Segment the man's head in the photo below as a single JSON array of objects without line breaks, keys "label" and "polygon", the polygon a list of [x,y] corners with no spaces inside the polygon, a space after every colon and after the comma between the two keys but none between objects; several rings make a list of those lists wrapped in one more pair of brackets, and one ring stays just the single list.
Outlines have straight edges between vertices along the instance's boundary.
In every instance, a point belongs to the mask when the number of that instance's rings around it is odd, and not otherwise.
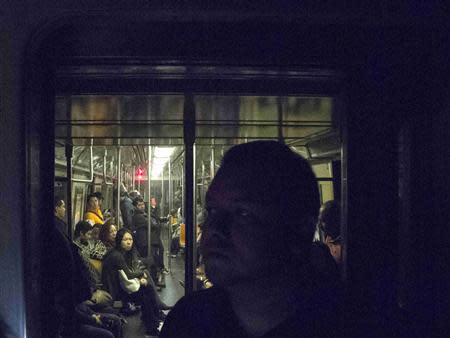
[{"label": "man's head", "polygon": [[56,196],[54,199],[54,215],[60,219],[64,219],[66,211],[65,203],[63,199],[59,196]]},{"label": "man's head", "polygon": [[340,202],[332,200],[326,202],[321,206],[319,215],[318,219],[318,223],[319,229],[323,232],[325,239],[325,244],[327,244],[333,257],[334,257],[337,263],[341,263],[342,257],[341,251],[340,216]]},{"label": "man's head", "polygon": [[99,204],[98,199],[95,193],[91,194],[89,194],[87,198],[87,209],[90,210],[96,210],[99,208]]},{"label": "man's head", "polygon": [[74,232],[74,237],[75,239],[79,238],[82,242],[86,242],[87,240],[91,239],[91,235],[93,227],[89,222],[85,221],[80,221],[76,224]]},{"label": "man's head", "polygon": [[320,205],[317,182],[308,162],[281,143],[273,141],[257,141],[232,147],[225,155],[221,165],[208,190],[206,197],[207,216],[203,226],[203,233],[201,243],[201,252],[204,257],[206,271],[213,283],[226,286],[268,275],[285,268],[287,264],[301,264],[308,261],[315,225]]},{"label": "man's head", "polygon": [[93,195],[95,195],[97,198],[99,207],[103,206],[102,205],[102,201],[103,203],[104,198],[101,192],[97,191],[98,192],[94,192]]},{"label": "man's head", "polygon": [[137,210],[144,211],[145,211],[145,203],[142,197],[138,196],[133,200],[133,204]]},{"label": "man's head", "polygon": [[140,196],[140,192],[136,190],[132,191],[129,194],[129,199],[130,197],[133,201],[136,197],[138,197]]}]

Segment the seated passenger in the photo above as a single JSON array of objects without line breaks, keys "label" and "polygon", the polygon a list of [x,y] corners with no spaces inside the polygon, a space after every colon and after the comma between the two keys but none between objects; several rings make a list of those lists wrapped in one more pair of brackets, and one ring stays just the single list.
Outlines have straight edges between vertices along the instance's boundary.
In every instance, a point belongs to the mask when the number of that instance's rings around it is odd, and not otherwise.
[{"label": "seated passenger", "polygon": [[66,208],[64,200],[63,200],[58,196],[55,197],[54,206],[54,217],[55,215],[54,221],[56,228],[57,228],[66,236],[68,236],[68,227],[64,220],[64,219],[66,212]]},{"label": "seated passenger", "polygon": [[81,221],[76,224],[74,232],[74,238],[73,243],[78,247],[80,255],[83,261],[89,272],[89,276],[91,280],[92,288],[95,289],[101,284],[101,276],[99,272],[95,267],[89,259],[102,260],[105,253],[101,246],[102,246],[101,241],[93,241],[91,237],[92,230],[93,228],[89,222],[85,221]]},{"label": "seated passenger", "polygon": [[84,220],[87,221],[93,225],[99,223],[99,224],[103,224],[104,223],[104,219],[101,209],[100,211],[99,202],[97,196],[94,192],[93,194],[88,195],[87,200],[87,210],[84,216]]},{"label": "seated passenger", "polygon": [[83,337],[108,338],[122,338],[122,320],[117,314],[96,312],[94,307],[95,305],[90,299],[77,305],[75,310],[76,318],[78,325],[78,333]]},{"label": "seated passenger", "polygon": [[114,300],[121,300],[124,304],[133,302],[142,304],[142,318],[148,334],[153,335],[158,335],[159,317],[160,314],[155,293],[149,282],[149,274],[136,254],[133,244],[133,237],[129,229],[123,228],[118,231],[115,240],[116,244],[114,248],[107,253],[103,261],[102,280],[104,288],[110,293]]},{"label": "seated passenger", "polygon": [[168,315],[160,337],[215,337],[313,337],[340,336],[338,315],[340,311],[339,300],[333,289],[315,273],[311,266],[312,241],[320,205],[317,182],[308,162],[281,143],[272,141],[257,141],[232,147],[225,155],[221,165],[206,194],[206,219],[203,224],[200,248],[207,277],[211,280],[213,287],[182,298]]},{"label": "seated passenger", "polygon": [[104,247],[105,249],[105,253],[110,250],[115,246],[115,240],[117,233],[117,229],[115,225],[109,223],[105,223],[100,229],[99,235],[99,239]]},{"label": "seated passenger", "polygon": [[324,236],[324,242],[329,248],[331,254],[335,260],[339,267],[342,263],[342,251],[340,229],[340,202],[332,200],[324,203],[320,209],[319,216],[319,229],[323,232]]},{"label": "seated passenger", "polygon": [[[50,338],[63,337],[72,337],[74,330],[76,330],[75,309],[77,303],[89,298],[91,294],[90,285],[84,264],[77,252],[77,248],[69,239],[64,231],[65,227],[60,227],[56,221],[55,224],[49,227],[44,245],[46,245],[43,258],[45,273],[43,277],[43,288],[44,292],[47,296],[45,300],[48,304],[48,310],[45,314],[44,323],[46,331],[46,336]],[[54,206],[55,216],[60,220],[64,219],[65,211],[60,209],[65,204],[61,197],[56,197],[54,201]]]},{"label": "seated passenger", "polygon": [[99,235],[100,229],[103,224],[97,223],[98,224],[94,224],[94,225],[91,232],[91,238],[94,242],[95,241],[99,240]]},{"label": "seated passenger", "polygon": [[76,224],[74,232],[74,238],[73,242],[81,249],[82,249],[83,253],[87,252],[92,245],[91,238],[91,234],[93,227],[89,222],[85,221],[80,221]]}]

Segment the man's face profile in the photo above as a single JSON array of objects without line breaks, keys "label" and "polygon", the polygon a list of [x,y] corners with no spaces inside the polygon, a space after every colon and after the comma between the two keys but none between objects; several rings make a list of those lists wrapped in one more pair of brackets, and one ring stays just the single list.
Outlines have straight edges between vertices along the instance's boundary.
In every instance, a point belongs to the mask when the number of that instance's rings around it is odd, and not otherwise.
[{"label": "man's face profile", "polygon": [[270,255],[271,237],[273,233],[273,226],[276,222],[275,209],[268,206],[252,194],[252,186],[244,184],[245,177],[237,177],[233,173],[222,170],[214,179],[207,193],[206,202],[207,217],[203,227],[203,231],[201,243],[201,251],[205,264],[205,271],[213,283],[224,286],[231,285],[241,281],[251,280],[267,273],[273,264],[273,259]]}]

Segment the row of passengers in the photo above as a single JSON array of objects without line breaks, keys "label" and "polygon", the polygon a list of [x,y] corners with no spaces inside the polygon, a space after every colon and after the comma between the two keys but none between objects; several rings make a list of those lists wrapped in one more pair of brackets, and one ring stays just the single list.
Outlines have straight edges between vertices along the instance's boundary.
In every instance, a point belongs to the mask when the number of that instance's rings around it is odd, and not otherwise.
[{"label": "row of passengers", "polygon": [[[145,204],[138,191],[132,191],[129,196],[125,188],[121,194],[122,196],[120,204],[123,222],[125,226],[132,230],[135,234],[139,244],[137,246],[140,256],[145,258],[147,265],[151,268],[151,272],[153,279],[158,286],[166,287],[165,285],[162,272],[167,272],[164,265],[164,247],[161,240],[161,232],[162,222],[167,219],[157,216],[156,198],[151,198],[151,220],[152,224],[151,231],[151,256],[148,256],[147,249],[148,240],[147,235],[148,224],[147,215],[145,212]],[[106,221],[101,210],[103,195],[99,192],[95,192],[87,196],[87,210],[83,219],[96,226],[105,223],[111,222],[111,217]],[[90,247],[89,252],[90,258],[101,260],[105,252],[105,247]],[[94,243],[87,241],[83,247],[95,245]]]},{"label": "row of passengers", "polygon": [[[142,316],[147,331],[155,333],[160,320],[164,315],[161,311],[171,308],[163,303],[156,291],[156,287],[149,275],[147,268],[143,263],[139,256],[132,246],[127,245],[131,236],[130,230],[122,229],[117,233],[114,225],[104,224],[100,229],[99,236],[99,240],[92,244],[93,240],[89,237],[93,227],[88,222],[82,221],[76,225],[74,242],[81,247],[80,253],[83,257],[85,263],[89,270],[91,278],[97,288],[105,289],[111,295],[113,300],[120,300],[129,311],[132,303],[142,303]],[[91,259],[99,260],[103,260],[101,277],[98,274],[98,270],[92,267],[92,263]],[[125,240],[122,237],[127,233]]]},{"label": "row of passengers", "polygon": [[43,286],[49,302],[49,311],[45,313],[43,324],[47,337],[85,337],[108,338],[120,338],[122,334],[122,319],[114,313],[114,309],[104,305],[111,299],[108,294],[95,289],[89,281],[89,275],[84,264],[80,250],[68,237],[64,229],[68,228],[63,220],[65,215],[65,203],[61,198],[56,197],[54,203],[55,225],[49,229],[47,238],[52,250],[47,250],[45,258],[47,272],[43,280]]}]

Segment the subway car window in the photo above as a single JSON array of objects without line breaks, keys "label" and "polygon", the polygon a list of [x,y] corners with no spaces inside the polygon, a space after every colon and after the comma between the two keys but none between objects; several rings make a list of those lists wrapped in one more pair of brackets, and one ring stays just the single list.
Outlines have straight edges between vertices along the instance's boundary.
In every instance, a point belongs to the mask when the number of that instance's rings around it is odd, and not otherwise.
[{"label": "subway car window", "polygon": [[[189,158],[186,146],[185,133],[186,95],[181,93],[174,95],[159,94],[139,95],[58,95],[55,99],[55,198],[64,202],[66,213],[60,217],[67,226],[66,234],[74,244],[89,272],[94,298],[101,294],[108,294],[107,310],[126,319],[117,329],[126,337],[140,336],[144,333],[156,336],[172,306],[186,293],[188,270],[193,268],[193,290],[207,289],[213,286],[205,273],[201,253],[197,250],[202,234],[202,226],[206,218],[205,196],[224,155],[232,146],[257,140],[277,140],[285,143],[294,151],[308,160],[316,176],[322,204],[334,199],[336,187],[333,183],[341,173],[333,173],[333,163],[341,160],[341,143],[338,117],[333,96],[294,96],[193,94],[195,140],[193,158]],[[193,243],[188,238],[186,208],[189,204],[193,213]],[[122,276],[120,270],[116,271],[118,259],[124,256],[131,275]],[[193,182],[187,182],[186,162],[193,164]],[[314,240],[326,241],[319,221]],[[133,288],[133,276],[138,278],[141,287]],[[190,184],[194,187],[190,196],[186,190]],[[193,256],[187,254],[191,244]]]}]

